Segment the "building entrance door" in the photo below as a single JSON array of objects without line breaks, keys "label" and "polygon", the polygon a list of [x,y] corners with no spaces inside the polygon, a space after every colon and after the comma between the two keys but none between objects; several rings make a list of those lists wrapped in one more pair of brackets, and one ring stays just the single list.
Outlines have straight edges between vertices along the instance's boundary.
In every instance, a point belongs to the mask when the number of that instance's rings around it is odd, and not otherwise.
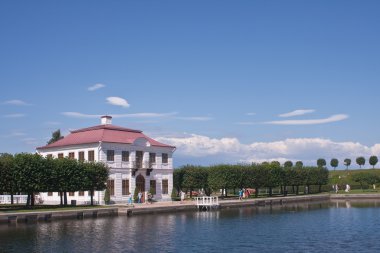
[{"label": "building entrance door", "polygon": [[141,174],[137,176],[136,179],[136,188],[137,192],[145,192],[145,180],[144,178]]}]

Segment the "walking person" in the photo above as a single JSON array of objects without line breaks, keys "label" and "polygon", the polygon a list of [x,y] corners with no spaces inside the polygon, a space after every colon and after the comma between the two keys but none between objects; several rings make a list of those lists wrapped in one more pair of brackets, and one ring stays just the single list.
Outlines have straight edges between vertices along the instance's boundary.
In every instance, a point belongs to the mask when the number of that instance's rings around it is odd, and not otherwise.
[{"label": "walking person", "polygon": [[142,203],[142,193],[143,192],[139,191],[138,196],[138,203]]},{"label": "walking person", "polygon": [[180,196],[181,202],[182,204],[184,200],[186,195],[185,192],[184,193],[181,189]]},{"label": "walking person", "polygon": [[242,200],[243,195],[243,191],[241,188],[239,191],[239,200]]}]

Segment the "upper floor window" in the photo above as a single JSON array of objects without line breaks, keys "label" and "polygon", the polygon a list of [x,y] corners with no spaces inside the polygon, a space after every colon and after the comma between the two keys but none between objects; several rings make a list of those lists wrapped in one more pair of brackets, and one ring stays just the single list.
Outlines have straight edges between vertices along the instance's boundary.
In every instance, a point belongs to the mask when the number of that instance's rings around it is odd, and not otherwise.
[{"label": "upper floor window", "polygon": [[155,163],[156,161],[156,153],[149,153],[149,162],[151,163]]},{"label": "upper floor window", "polygon": [[48,154],[47,157],[48,158],[52,158],[53,157],[52,154]]},{"label": "upper floor window", "polygon": [[69,152],[69,156],[68,154],[69,159],[74,159],[75,157],[75,153],[73,152]]},{"label": "upper floor window", "polygon": [[58,158],[60,159],[64,158],[64,154],[62,153],[58,153]]},{"label": "upper floor window", "polygon": [[84,151],[80,151],[78,154],[78,157],[79,161],[84,161],[85,159],[84,155]]},{"label": "upper floor window", "polygon": [[114,161],[114,150],[107,150],[107,161]]},{"label": "upper floor window", "polygon": [[122,161],[125,162],[129,162],[129,152],[127,151],[122,151]]},{"label": "upper floor window", "polygon": [[94,151],[92,150],[90,151],[88,151],[88,161],[94,161],[95,160],[94,157]]},{"label": "upper floor window", "polygon": [[168,154],[167,153],[163,153],[162,156],[162,163],[168,163]]}]

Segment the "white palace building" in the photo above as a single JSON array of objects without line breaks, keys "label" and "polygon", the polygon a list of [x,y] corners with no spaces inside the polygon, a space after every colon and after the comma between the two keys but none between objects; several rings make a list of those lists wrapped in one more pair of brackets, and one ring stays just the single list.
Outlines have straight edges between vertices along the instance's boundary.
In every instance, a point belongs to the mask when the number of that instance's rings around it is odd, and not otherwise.
[{"label": "white palace building", "polygon": [[[154,200],[161,201],[169,200],[173,186],[173,159],[172,157],[175,147],[161,143],[150,138],[145,135],[140,131],[112,125],[112,117],[108,116],[101,116],[101,125],[85,128],[73,131],[61,140],[45,146],[37,148],[37,152],[42,155],[48,157],[60,158],[67,157],[84,161],[97,161],[105,163],[110,169],[109,179],[106,186],[110,189],[111,200],[115,203],[126,203],[135,190],[145,192],[152,189]],[[68,192],[68,202],[75,199],[79,205],[90,201],[90,196],[89,192],[79,192]],[[60,203],[60,198],[57,192],[49,192],[47,193],[39,193],[44,203]],[[95,192],[94,199],[97,203],[104,204],[104,191]]]}]

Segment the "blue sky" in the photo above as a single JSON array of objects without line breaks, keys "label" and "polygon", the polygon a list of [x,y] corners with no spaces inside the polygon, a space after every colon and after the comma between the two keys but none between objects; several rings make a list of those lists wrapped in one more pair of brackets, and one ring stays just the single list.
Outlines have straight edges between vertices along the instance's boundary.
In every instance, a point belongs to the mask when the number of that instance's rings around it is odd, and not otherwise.
[{"label": "blue sky", "polygon": [[[113,124],[139,129],[160,140],[177,146],[176,165],[189,163],[204,164],[251,161],[299,159],[311,164],[318,158],[354,158],[359,155],[380,155],[380,123],[377,102],[380,96],[380,1],[336,1],[111,1],[0,1],[0,83],[2,88],[0,95],[0,152],[33,152],[35,147],[45,144],[52,131],[59,128],[66,134],[69,130],[99,124],[96,115],[107,114],[116,115]],[[126,100],[129,106],[106,102],[109,97],[118,97]],[[105,86],[92,91],[87,90],[97,84]]]}]

